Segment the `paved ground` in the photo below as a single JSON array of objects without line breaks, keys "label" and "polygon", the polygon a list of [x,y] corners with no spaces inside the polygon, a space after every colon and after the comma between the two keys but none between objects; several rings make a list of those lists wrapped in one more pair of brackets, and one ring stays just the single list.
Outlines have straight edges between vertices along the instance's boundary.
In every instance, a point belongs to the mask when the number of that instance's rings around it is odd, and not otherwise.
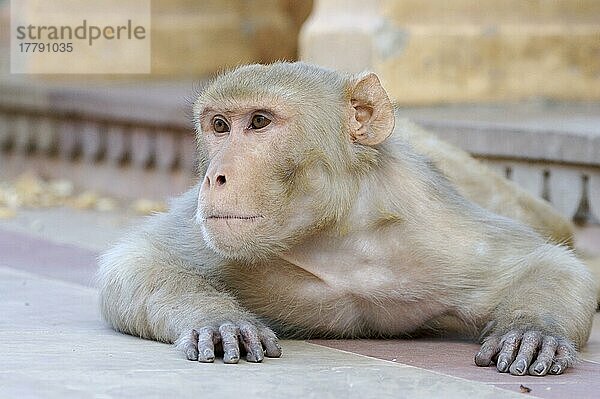
[{"label": "paved ground", "polygon": [[432,340],[352,341],[283,341],[284,355],[281,359],[268,359],[262,364],[225,365],[220,362],[207,364],[186,361],[169,346],[116,333],[106,327],[99,317],[93,279],[96,255],[117,236],[131,220],[125,215],[55,209],[21,212],[15,220],[0,222],[0,393],[0,398],[20,398],[201,397],[206,394],[221,397],[299,397],[338,398],[392,397],[501,398],[518,397],[521,383],[531,389],[529,396],[548,398],[574,397],[595,398],[600,390],[600,320],[597,315],[594,333],[583,361],[565,375],[543,378],[515,377],[476,367],[471,362],[477,345],[468,342]]}]

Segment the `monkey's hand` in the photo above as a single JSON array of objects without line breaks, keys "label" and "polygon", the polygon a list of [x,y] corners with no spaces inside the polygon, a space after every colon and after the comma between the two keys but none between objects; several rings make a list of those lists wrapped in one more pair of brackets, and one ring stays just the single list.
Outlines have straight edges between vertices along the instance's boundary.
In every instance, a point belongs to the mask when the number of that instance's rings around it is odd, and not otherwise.
[{"label": "monkey's hand", "polygon": [[528,373],[533,376],[543,376],[547,374],[562,374],[566,368],[570,366],[576,358],[576,352],[573,344],[567,339],[551,335],[545,335],[541,332],[533,329],[525,330],[518,330],[514,329],[503,335],[499,334],[492,334],[485,339],[479,351],[475,357],[475,365],[486,367],[494,362],[499,372],[509,372],[513,375],[524,375]]},{"label": "monkey's hand", "polygon": [[238,363],[240,356],[240,341],[242,345],[242,349],[246,354],[246,361],[251,362],[261,362],[265,356],[270,357],[280,357],[282,353],[277,337],[271,329],[255,322],[242,321],[238,323],[227,322],[219,325],[199,327],[183,333],[176,344],[186,355],[187,359],[202,362],[213,362],[215,358],[215,352],[223,354],[223,362],[233,364]]}]

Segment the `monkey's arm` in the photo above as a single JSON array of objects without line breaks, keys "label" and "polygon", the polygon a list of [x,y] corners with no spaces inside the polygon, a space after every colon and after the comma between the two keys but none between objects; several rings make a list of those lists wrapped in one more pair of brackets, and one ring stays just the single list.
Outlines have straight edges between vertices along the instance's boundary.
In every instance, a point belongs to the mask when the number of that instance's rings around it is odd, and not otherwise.
[{"label": "monkey's arm", "polygon": [[142,337],[176,344],[190,360],[210,361],[214,359],[215,343],[223,348],[225,362],[237,362],[240,355],[238,340],[240,336],[249,361],[262,361],[264,344],[267,356],[279,357],[281,353],[275,334],[238,303],[210,273],[218,268],[225,266],[225,262],[207,248],[194,221],[196,194],[196,188],[174,201],[168,213],[151,217],[142,228],[132,234],[101,256],[98,275],[102,316],[117,330]]},{"label": "monkey's arm", "polygon": [[583,264],[565,247],[545,243],[534,233],[525,231],[521,237],[519,227],[516,222],[510,237],[506,242],[512,242],[512,248],[504,248],[503,237],[499,234],[495,238],[496,249],[492,247],[491,257],[487,261],[491,265],[487,283],[483,284],[483,291],[473,297],[487,310],[480,308],[482,314],[487,314],[483,321],[486,325],[483,335],[485,339],[481,348],[475,359],[476,365],[487,366],[494,360],[499,371],[519,375],[527,374],[541,376],[547,374],[561,374],[576,359],[576,350],[582,347],[588,339],[595,307],[594,282]]}]

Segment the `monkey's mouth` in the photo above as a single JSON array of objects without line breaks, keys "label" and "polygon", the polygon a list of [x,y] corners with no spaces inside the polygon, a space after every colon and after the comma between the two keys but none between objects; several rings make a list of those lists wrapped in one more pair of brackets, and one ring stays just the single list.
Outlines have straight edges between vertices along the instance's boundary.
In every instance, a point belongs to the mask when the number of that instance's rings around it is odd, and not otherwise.
[{"label": "monkey's mouth", "polygon": [[245,216],[235,215],[210,215],[205,219],[208,220],[237,220],[250,221],[254,221],[262,218],[264,216],[260,215]]}]

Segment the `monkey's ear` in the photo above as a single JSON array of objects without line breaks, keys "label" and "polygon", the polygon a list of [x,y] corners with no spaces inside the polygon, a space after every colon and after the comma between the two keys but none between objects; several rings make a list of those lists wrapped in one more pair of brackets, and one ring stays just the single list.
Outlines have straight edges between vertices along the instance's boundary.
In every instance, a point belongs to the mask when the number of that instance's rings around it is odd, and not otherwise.
[{"label": "monkey's ear", "polygon": [[352,141],[364,145],[372,146],[381,143],[392,133],[395,123],[395,119],[393,106],[385,90],[382,86],[376,74],[371,72],[359,75],[354,82],[354,86],[351,93],[350,104],[351,108],[350,125],[350,133]]}]

